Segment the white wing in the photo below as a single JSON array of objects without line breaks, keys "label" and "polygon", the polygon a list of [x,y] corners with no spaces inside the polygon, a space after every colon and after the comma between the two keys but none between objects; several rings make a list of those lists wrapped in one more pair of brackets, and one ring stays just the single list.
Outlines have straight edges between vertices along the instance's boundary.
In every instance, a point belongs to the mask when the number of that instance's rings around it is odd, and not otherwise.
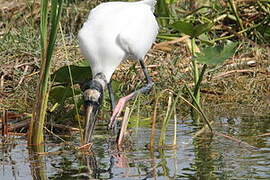
[{"label": "white wing", "polygon": [[117,38],[117,41],[122,49],[127,53],[134,56],[135,58],[139,59],[143,59],[155,40],[158,33],[158,25],[154,16],[151,10],[150,6],[144,5],[145,4],[140,4],[137,8],[133,8],[129,10],[125,16],[126,18],[126,24],[124,27],[120,32]]}]

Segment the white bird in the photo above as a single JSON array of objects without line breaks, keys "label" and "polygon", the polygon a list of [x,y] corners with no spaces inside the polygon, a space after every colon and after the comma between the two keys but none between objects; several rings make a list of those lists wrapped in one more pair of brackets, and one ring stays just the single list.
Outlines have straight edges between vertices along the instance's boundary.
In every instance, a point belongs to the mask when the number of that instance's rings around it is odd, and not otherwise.
[{"label": "white bird", "polygon": [[[93,80],[88,85],[84,93],[84,95],[86,106],[86,123],[84,135],[84,143],[88,143],[90,141],[99,107],[102,102],[103,94],[104,89],[108,86],[109,93],[111,100],[111,105],[114,110],[110,122],[109,127],[112,127],[116,118],[120,113],[127,101],[135,96],[139,93],[143,93],[149,91],[153,85],[152,78],[148,75],[147,70],[144,65],[144,58],[155,40],[158,33],[158,24],[153,13],[155,8],[156,0],[144,0],[136,2],[111,2],[103,3],[91,10],[87,20],[84,24],[78,35],[80,48],[82,53],[89,62],[92,70]],[[147,85],[125,97],[120,98],[117,105],[114,105],[114,98],[110,82],[112,75],[119,64],[128,57],[138,60],[140,63],[147,81]]]}]

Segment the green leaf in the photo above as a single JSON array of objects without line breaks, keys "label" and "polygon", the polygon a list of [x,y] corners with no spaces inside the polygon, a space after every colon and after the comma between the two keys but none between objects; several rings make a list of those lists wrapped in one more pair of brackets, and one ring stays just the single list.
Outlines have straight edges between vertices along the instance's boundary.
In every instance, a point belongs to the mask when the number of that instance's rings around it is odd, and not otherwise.
[{"label": "green leaf", "polygon": [[[83,82],[92,78],[91,68],[84,63],[80,63],[82,64],[75,65],[71,65],[69,66],[70,68],[71,76],[74,83],[74,84]],[[52,74],[52,79],[56,82],[68,84],[70,84],[70,77],[69,70],[68,66],[64,66],[62,67]]]},{"label": "green leaf", "polygon": [[199,24],[194,26],[193,24],[183,21],[178,21],[173,24],[172,23],[172,27],[176,30],[192,37],[197,37],[202,34],[208,31],[213,27],[213,23],[209,23]]},{"label": "green leaf", "polygon": [[237,43],[228,42],[223,48],[219,46],[209,47],[205,48],[200,52],[202,53],[196,53],[197,57],[193,60],[195,60],[200,63],[205,64],[218,64],[223,62],[227,59],[231,57],[232,57],[235,52],[237,45]]},{"label": "green leaf", "polygon": [[193,37],[197,37],[202,34],[209,31],[210,29],[211,31],[211,27],[212,28],[214,24],[212,23],[206,23],[204,24],[200,24],[195,26],[194,28],[194,32]]},{"label": "green leaf", "polygon": [[194,32],[193,29],[193,25],[190,23],[189,23],[182,21],[178,21],[173,24],[172,25],[173,28],[178,31],[190,36],[192,36]]},{"label": "green leaf", "polygon": [[51,15],[50,17],[51,29],[49,37],[47,53],[47,57],[48,61],[51,61],[52,56],[55,43],[57,35],[57,28],[59,23],[62,10],[63,6],[63,4],[62,0],[57,0],[59,1],[52,1],[51,4]]},{"label": "green leaf", "polygon": [[[72,97],[73,95],[72,89],[71,87],[57,86],[55,87],[53,87],[50,92],[49,98],[53,103],[57,103],[61,104],[65,102],[64,101],[68,98]],[[74,89],[75,96],[76,95],[81,94],[81,91],[78,89]]]}]

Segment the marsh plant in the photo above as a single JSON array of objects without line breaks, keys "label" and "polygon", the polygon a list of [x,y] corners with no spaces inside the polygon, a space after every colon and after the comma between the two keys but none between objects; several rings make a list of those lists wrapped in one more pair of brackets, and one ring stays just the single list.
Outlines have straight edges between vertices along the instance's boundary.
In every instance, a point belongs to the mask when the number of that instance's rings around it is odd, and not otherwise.
[{"label": "marsh plant", "polygon": [[[57,35],[57,30],[61,15],[63,3],[62,0],[52,1],[50,6],[49,0],[41,0],[40,23],[40,34],[41,56],[41,61],[40,78],[36,94],[36,99],[37,101],[34,108],[30,126],[29,131],[29,137],[28,144],[33,145],[37,145],[42,144],[44,140],[43,131],[47,108],[49,94],[50,74],[51,63]],[[40,147],[38,146],[32,146],[35,147]]]}]

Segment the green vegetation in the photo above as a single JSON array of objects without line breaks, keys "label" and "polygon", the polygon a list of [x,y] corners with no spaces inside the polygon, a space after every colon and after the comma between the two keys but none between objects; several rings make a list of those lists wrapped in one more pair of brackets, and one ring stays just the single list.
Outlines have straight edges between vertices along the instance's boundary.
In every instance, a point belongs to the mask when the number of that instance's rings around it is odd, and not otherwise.
[{"label": "green vegetation", "polygon": [[[43,131],[46,115],[48,101],[49,91],[49,82],[51,62],[54,48],[57,35],[57,29],[61,14],[62,10],[62,0],[56,1],[52,1],[51,4],[50,19],[49,17],[49,0],[41,0],[40,21],[40,33],[41,55],[41,63],[38,87],[37,90],[37,101],[33,111],[33,116],[30,125],[28,134],[29,138],[28,143],[31,145],[37,145],[42,144],[44,140]],[[48,19],[51,21],[48,23]],[[38,146],[33,146],[36,147]]]}]

